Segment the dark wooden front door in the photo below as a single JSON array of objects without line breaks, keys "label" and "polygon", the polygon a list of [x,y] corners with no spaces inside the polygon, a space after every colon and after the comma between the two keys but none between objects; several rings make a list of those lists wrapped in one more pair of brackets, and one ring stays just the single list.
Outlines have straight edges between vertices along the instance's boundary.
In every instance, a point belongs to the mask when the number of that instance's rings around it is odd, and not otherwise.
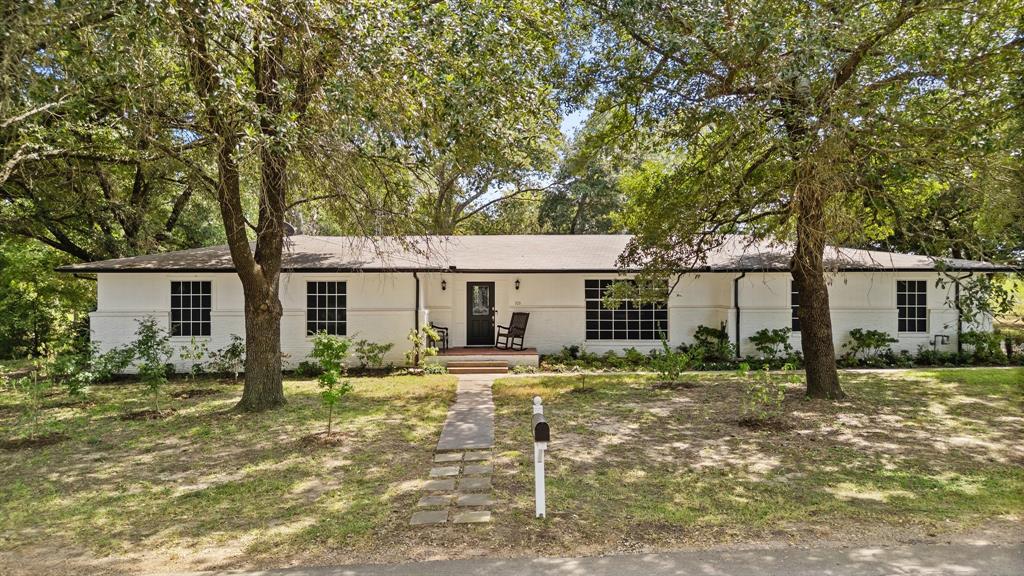
[{"label": "dark wooden front door", "polygon": [[468,282],[467,287],[467,346],[494,346],[494,319],[494,282]]}]

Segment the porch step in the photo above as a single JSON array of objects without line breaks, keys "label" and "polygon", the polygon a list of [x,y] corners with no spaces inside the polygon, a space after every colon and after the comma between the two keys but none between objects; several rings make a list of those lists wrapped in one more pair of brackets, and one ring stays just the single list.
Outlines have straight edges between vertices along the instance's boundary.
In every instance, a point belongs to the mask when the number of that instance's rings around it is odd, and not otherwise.
[{"label": "porch step", "polygon": [[447,369],[450,374],[504,374],[508,372],[508,362],[502,361],[476,360],[478,361],[452,361],[447,364]]}]

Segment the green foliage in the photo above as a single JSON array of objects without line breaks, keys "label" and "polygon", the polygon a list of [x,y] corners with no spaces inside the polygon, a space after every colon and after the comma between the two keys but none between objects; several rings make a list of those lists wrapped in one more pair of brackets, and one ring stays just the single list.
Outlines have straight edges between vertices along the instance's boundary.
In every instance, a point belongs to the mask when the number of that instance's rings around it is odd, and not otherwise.
[{"label": "green foliage", "polygon": [[354,341],[354,352],[359,362],[360,368],[382,368],[384,365],[384,358],[389,351],[394,347],[393,343],[377,343],[364,339]]},{"label": "green foliage", "polygon": [[408,364],[415,368],[419,368],[423,359],[437,355],[438,351],[437,347],[429,346],[429,342],[436,342],[440,340],[439,334],[431,326],[427,325],[418,330],[412,328],[407,338],[412,345],[412,349],[406,352],[405,356]]},{"label": "green foliage", "polygon": [[883,331],[854,328],[849,331],[850,340],[843,344],[843,348],[847,350],[845,356],[854,363],[860,362],[869,365],[878,362],[880,357],[884,355],[892,355],[891,344],[899,341]]},{"label": "green foliage", "polygon": [[967,331],[960,334],[960,341],[966,352],[970,353],[974,364],[1005,364],[1008,360],[1007,355],[1002,348],[1003,338],[1000,334],[991,332]]},{"label": "green foliage", "polygon": [[[739,374],[747,380],[742,401],[741,412],[742,421],[750,423],[763,424],[780,422],[784,414],[785,380],[775,380],[767,366],[758,371],[758,376],[749,377],[749,365],[742,364]],[[788,372],[793,368],[787,365],[784,370]],[[796,376],[790,376],[786,379],[792,380]]]},{"label": "green foliage", "polygon": [[237,380],[239,373],[244,370],[244,366],[246,355],[246,348],[244,339],[233,333],[230,338],[229,344],[220,349],[210,352],[208,367],[211,372],[222,374],[233,374],[233,379]]},{"label": "green foliage", "polygon": [[511,367],[512,374],[531,374],[537,372],[537,368],[533,366],[523,364],[521,365],[515,365]]},{"label": "green foliage", "polygon": [[729,362],[734,359],[735,350],[729,338],[728,332],[723,322],[718,329],[702,325],[698,326],[694,335],[694,344],[681,347],[682,351],[687,352],[695,363],[718,363]]},{"label": "green foliage", "polygon": [[135,357],[138,361],[137,365],[139,377],[147,387],[153,399],[155,412],[160,413],[159,398],[162,386],[167,382],[168,375],[167,362],[171,357],[173,353],[169,335],[160,327],[155,319],[150,316],[138,321],[138,328],[135,334],[136,338],[132,345]]},{"label": "green foliage", "polygon": [[321,401],[328,409],[327,435],[331,436],[332,430],[333,414],[335,407],[352,388],[351,382],[343,378],[346,373],[346,362],[352,342],[349,339],[320,332],[313,337],[313,348],[311,355],[317,362],[322,371],[318,377],[318,382],[321,389]]},{"label": "green foliage", "polygon": [[423,369],[424,374],[431,374],[435,375],[442,374],[447,374],[448,370],[445,365],[433,362],[429,362],[424,364]]},{"label": "green foliage", "polygon": [[322,373],[322,369],[316,361],[304,360],[299,363],[294,371],[297,376],[304,377],[316,377]]},{"label": "green foliage", "polygon": [[678,382],[683,372],[690,368],[690,358],[688,354],[673,349],[666,340],[662,340],[661,343],[662,348],[661,352],[653,357],[651,362],[653,367],[658,373],[660,378],[665,381],[672,382]]},{"label": "green foliage", "polygon": [[208,343],[204,340],[197,340],[195,336],[191,336],[189,344],[180,347],[180,356],[183,360],[192,362],[190,369],[190,376],[193,380],[204,372],[203,360],[205,359],[208,353]]},{"label": "green foliage", "polygon": [[789,358],[793,353],[793,349],[790,343],[790,338],[792,331],[789,327],[779,329],[762,329],[757,331],[750,337],[750,341],[754,344],[756,349],[761,353],[763,358],[769,360],[775,360],[781,358]]}]

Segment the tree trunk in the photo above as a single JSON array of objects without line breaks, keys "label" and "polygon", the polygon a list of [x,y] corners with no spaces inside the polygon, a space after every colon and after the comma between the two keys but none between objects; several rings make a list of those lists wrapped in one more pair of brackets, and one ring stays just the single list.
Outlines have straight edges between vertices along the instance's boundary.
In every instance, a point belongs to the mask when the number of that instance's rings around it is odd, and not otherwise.
[{"label": "tree trunk", "polygon": [[253,286],[249,287],[243,279],[245,299],[246,354],[245,361],[245,380],[242,397],[235,409],[245,411],[260,411],[281,406],[286,402],[284,394],[281,368],[280,323],[282,308],[276,289],[277,282],[273,282],[274,288],[270,289]]},{"label": "tree trunk", "polygon": [[792,275],[799,294],[798,314],[800,319],[801,342],[806,370],[806,393],[808,397],[817,398],[839,399],[846,396],[839,383],[832,332],[828,291],[824,275],[825,221],[825,193],[813,184],[801,186],[798,192],[798,213],[796,250],[791,265]]}]

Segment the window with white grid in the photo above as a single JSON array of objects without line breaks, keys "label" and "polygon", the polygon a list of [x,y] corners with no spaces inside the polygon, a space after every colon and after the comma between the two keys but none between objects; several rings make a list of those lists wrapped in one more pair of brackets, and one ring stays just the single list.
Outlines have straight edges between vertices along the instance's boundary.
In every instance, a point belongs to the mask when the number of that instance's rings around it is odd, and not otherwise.
[{"label": "window with white grid", "polygon": [[211,330],[212,287],[210,281],[171,281],[171,311],[170,336],[210,336]]},{"label": "window with white grid", "polygon": [[307,282],[307,318],[306,323],[307,335],[314,335],[320,332],[325,332],[331,335],[347,335],[347,322],[346,307],[347,303],[346,282],[340,281]]},{"label": "window with white grid", "polygon": [[927,332],[927,282],[922,280],[897,280],[897,289],[898,327],[898,332]]}]

